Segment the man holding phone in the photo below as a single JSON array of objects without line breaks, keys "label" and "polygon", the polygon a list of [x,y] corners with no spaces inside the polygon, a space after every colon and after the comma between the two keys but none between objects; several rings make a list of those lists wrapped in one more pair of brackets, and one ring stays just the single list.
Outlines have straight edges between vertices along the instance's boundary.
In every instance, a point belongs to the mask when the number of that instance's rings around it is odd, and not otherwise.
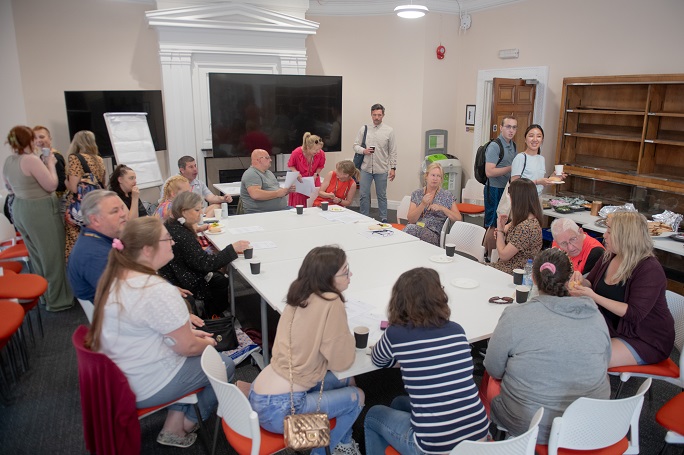
[{"label": "man holding phone", "polygon": [[370,208],[370,190],[371,186],[374,180],[375,185],[381,221],[387,223],[387,198],[386,194],[387,180],[393,181],[396,173],[397,151],[393,128],[383,123],[385,108],[380,104],[374,104],[371,108],[371,114],[373,125],[361,127],[354,142],[354,153],[364,155],[363,162],[360,169],[360,212],[368,217]]}]

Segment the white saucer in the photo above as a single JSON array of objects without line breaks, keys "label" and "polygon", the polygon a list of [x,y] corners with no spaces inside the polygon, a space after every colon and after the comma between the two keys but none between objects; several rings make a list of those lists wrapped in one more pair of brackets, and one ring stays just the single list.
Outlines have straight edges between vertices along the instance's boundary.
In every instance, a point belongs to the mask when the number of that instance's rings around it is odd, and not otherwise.
[{"label": "white saucer", "polygon": [[450,257],[443,255],[434,255],[429,258],[432,262],[441,263],[450,263],[454,261],[454,257]]},{"label": "white saucer", "polygon": [[453,280],[452,279],[451,283],[453,286],[465,289],[470,289],[475,288],[479,286],[479,282],[473,279],[467,278],[457,278]]},{"label": "white saucer", "polygon": [[211,232],[208,230],[204,231],[205,234],[212,235],[217,235],[221,234],[225,232],[225,229],[221,228],[219,232]]}]

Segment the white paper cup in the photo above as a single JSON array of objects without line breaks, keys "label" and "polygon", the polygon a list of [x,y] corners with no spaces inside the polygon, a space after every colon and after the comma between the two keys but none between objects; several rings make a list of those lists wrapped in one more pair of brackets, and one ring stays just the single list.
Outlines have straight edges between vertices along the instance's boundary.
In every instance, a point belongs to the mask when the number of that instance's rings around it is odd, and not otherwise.
[{"label": "white paper cup", "polygon": [[214,217],[217,219],[221,219],[222,217],[222,209],[214,209]]},{"label": "white paper cup", "polygon": [[555,165],[555,174],[559,176],[562,176],[563,172],[563,165]]}]

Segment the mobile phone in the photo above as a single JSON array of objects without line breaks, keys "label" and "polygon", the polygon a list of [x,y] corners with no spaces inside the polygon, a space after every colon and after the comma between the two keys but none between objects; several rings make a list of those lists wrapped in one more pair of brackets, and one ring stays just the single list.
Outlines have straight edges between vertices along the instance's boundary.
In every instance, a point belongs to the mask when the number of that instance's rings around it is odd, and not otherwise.
[{"label": "mobile phone", "polygon": [[388,325],[389,327],[389,322],[387,321],[381,321],[380,325],[380,329],[383,330],[387,329]]}]

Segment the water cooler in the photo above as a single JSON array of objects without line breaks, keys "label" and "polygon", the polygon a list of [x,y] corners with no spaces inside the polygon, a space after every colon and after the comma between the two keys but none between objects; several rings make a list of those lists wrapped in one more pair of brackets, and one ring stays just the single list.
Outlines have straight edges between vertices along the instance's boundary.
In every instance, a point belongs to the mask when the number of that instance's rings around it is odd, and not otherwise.
[{"label": "water cooler", "polygon": [[422,170],[423,176],[428,165],[434,162],[439,163],[443,170],[444,178],[442,188],[452,193],[457,204],[461,202],[462,167],[459,160],[456,158],[449,158],[443,154],[434,154],[426,156],[423,162]]}]

